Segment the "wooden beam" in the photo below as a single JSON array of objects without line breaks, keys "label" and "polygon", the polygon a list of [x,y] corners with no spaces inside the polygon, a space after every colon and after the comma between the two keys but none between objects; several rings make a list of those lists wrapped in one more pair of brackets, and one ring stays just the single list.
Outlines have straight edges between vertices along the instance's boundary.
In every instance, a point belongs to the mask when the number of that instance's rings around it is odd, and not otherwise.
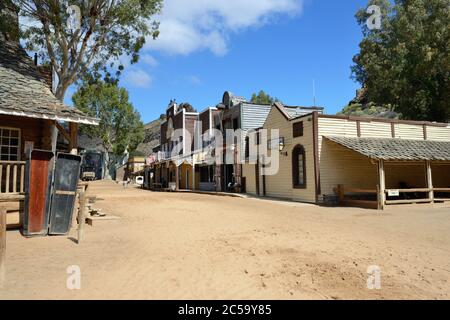
[{"label": "wooden beam", "polygon": [[196,187],[195,184],[196,180],[195,173],[195,162],[193,158],[192,160],[192,185],[191,190],[194,191]]},{"label": "wooden beam", "polygon": [[[430,190],[429,193],[429,197],[431,202],[434,203],[434,196],[433,185],[432,172],[431,161],[427,161],[426,163],[427,171],[427,185]],[[424,125],[424,128],[426,128],[426,125]]]},{"label": "wooden beam", "polygon": [[388,205],[399,204],[407,204],[424,203],[429,203],[432,201],[429,199],[409,199],[407,200],[388,200],[384,202]]},{"label": "wooden beam", "polygon": [[17,194],[10,193],[8,194],[0,194],[0,202],[18,201],[26,200],[25,199],[25,194],[15,193]]},{"label": "wooden beam", "polygon": [[386,188],[385,193],[389,193],[391,191],[399,191],[401,193],[412,193],[429,192],[434,190],[431,188],[415,188],[413,189],[387,189]]},{"label": "wooden beam", "polygon": [[386,201],[386,191],[385,193],[386,188],[385,177],[384,162],[383,160],[379,160],[378,168],[379,174],[379,184],[380,188],[379,193],[379,203],[378,208],[379,206],[380,210],[384,210]]},{"label": "wooden beam", "polygon": [[179,167],[175,165],[175,171],[176,187],[177,192],[180,188],[179,177],[179,171],[181,167],[182,169],[182,165],[179,166]]},{"label": "wooden beam", "polygon": [[0,206],[0,288],[4,287],[6,276],[6,215],[7,211],[5,207],[4,206]]},{"label": "wooden beam", "polygon": [[63,128],[59,122],[55,121],[56,127],[61,134],[63,135],[66,140],[70,142],[70,134]]}]

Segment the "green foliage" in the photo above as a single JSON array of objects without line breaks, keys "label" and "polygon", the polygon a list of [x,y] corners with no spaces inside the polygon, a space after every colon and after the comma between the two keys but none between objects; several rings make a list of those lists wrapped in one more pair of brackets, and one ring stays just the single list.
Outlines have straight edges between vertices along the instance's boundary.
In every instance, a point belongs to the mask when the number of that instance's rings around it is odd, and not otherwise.
[{"label": "green foliage", "polygon": [[352,70],[353,78],[363,85],[367,90],[367,99],[381,106],[390,105],[406,119],[448,122],[450,118],[450,20],[449,0],[395,0],[393,5],[387,0],[370,0],[369,5],[375,4],[380,6],[382,10],[382,26],[380,30],[369,30],[365,23],[369,15],[363,10],[359,11],[356,17],[363,30],[364,37],[360,45],[360,53],[355,56]]},{"label": "green foliage", "polygon": [[[89,74],[95,79],[99,79],[103,75],[107,79],[114,77],[109,73],[116,69],[114,76],[118,78],[123,70],[123,65],[116,66],[119,57],[125,55],[130,57],[132,63],[136,63],[139,58],[139,52],[145,43],[147,37],[157,38],[159,31],[159,24],[151,20],[154,15],[160,12],[162,5],[162,0],[77,0],[65,1],[43,0],[11,0],[21,9],[20,14],[29,21],[28,26],[22,25],[21,36],[29,50],[38,51],[42,59],[50,61],[59,78],[59,83],[55,95],[62,100],[68,87],[84,75]],[[68,28],[67,23],[69,16],[67,12],[68,5],[77,5],[81,11],[81,29],[75,31]]]},{"label": "green foliage", "polygon": [[98,81],[97,83],[87,84],[79,88],[72,98],[75,107],[89,115],[100,119],[100,126],[81,126],[80,130],[91,138],[96,137],[100,137],[106,150],[116,155],[121,155],[125,150],[134,151],[137,147],[144,139],[144,125],[140,119],[140,115],[129,101],[129,95],[125,88],[121,88],[114,84]]},{"label": "green foliage", "polygon": [[11,0],[2,0],[0,3],[0,35],[4,37],[7,41],[17,41],[19,37],[19,32],[18,25],[15,13],[19,9],[14,5],[12,4]]},{"label": "green foliage", "polygon": [[267,104],[267,105],[271,104],[275,102],[281,102],[276,98],[274,98],[267,94],[262,90],[258,93],[259,94],[254,93],[251,98],[251,103],[262,104]]}]

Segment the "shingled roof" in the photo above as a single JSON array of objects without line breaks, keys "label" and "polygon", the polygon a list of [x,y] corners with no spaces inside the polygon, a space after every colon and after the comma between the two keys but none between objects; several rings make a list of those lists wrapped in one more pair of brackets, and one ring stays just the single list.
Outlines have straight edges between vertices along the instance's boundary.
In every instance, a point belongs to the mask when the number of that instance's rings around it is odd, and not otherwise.
[{"label": "shingled roof", "polygon": [[72,122],[97,125],[98,119],[90,117],[75,108],[67,106],[60,102],[53,94],[31,59],[20,45],[0,39],[0,114]]},{"label": "shingled roof", "polygon": [[324,109],[323,107],[315,107],[293,106],[286,106],[279,102],[275,102],[274,104],[280,111],[289,121],[294,120],[301,117],[316,111],[322,114]]},{"label": "shingled roof", "polygon": [[325,136],[325,138],[336,143],[370,158],[378,160],[401,161],[423,161],[427,160],[434,161],[450,161],[450,141],[434,141],[397,139],[377,138],[361,138],[347,137]]}]

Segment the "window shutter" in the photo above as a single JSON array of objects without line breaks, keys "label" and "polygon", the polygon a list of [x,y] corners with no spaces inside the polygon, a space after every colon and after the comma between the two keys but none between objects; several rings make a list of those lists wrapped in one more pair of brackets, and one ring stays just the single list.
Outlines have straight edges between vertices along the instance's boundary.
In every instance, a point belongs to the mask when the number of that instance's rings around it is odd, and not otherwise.
[{"label": "window shutter", "polygon": [[293,123],[293,136],[294,138],[298,137],[302,137],[303,135],[303,122]]}]

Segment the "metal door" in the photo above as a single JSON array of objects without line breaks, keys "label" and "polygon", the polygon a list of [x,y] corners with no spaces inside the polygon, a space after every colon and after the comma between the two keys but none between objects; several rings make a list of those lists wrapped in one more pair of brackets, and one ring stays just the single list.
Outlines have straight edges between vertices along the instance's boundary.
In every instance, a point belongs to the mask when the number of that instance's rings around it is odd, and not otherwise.
[{"label": "metal door", "polygon": [[66,235],[70,230],[76,195],[77,186],[80,172],[81,160],[81,156],[63,153],[58,153],[57,156],[55,168],[53,192],[51,207],[49,233],[51,235]]},{"label": "metal door", "polygon": [[54,153],[50,151],[38,150],[30,150],[27,156],[26,170],[25,175],[25,197],[24,220],[22,232],[24,236],[31,236],[46,235],[48,231],[48,225],[53,172],[54,162]]}]

